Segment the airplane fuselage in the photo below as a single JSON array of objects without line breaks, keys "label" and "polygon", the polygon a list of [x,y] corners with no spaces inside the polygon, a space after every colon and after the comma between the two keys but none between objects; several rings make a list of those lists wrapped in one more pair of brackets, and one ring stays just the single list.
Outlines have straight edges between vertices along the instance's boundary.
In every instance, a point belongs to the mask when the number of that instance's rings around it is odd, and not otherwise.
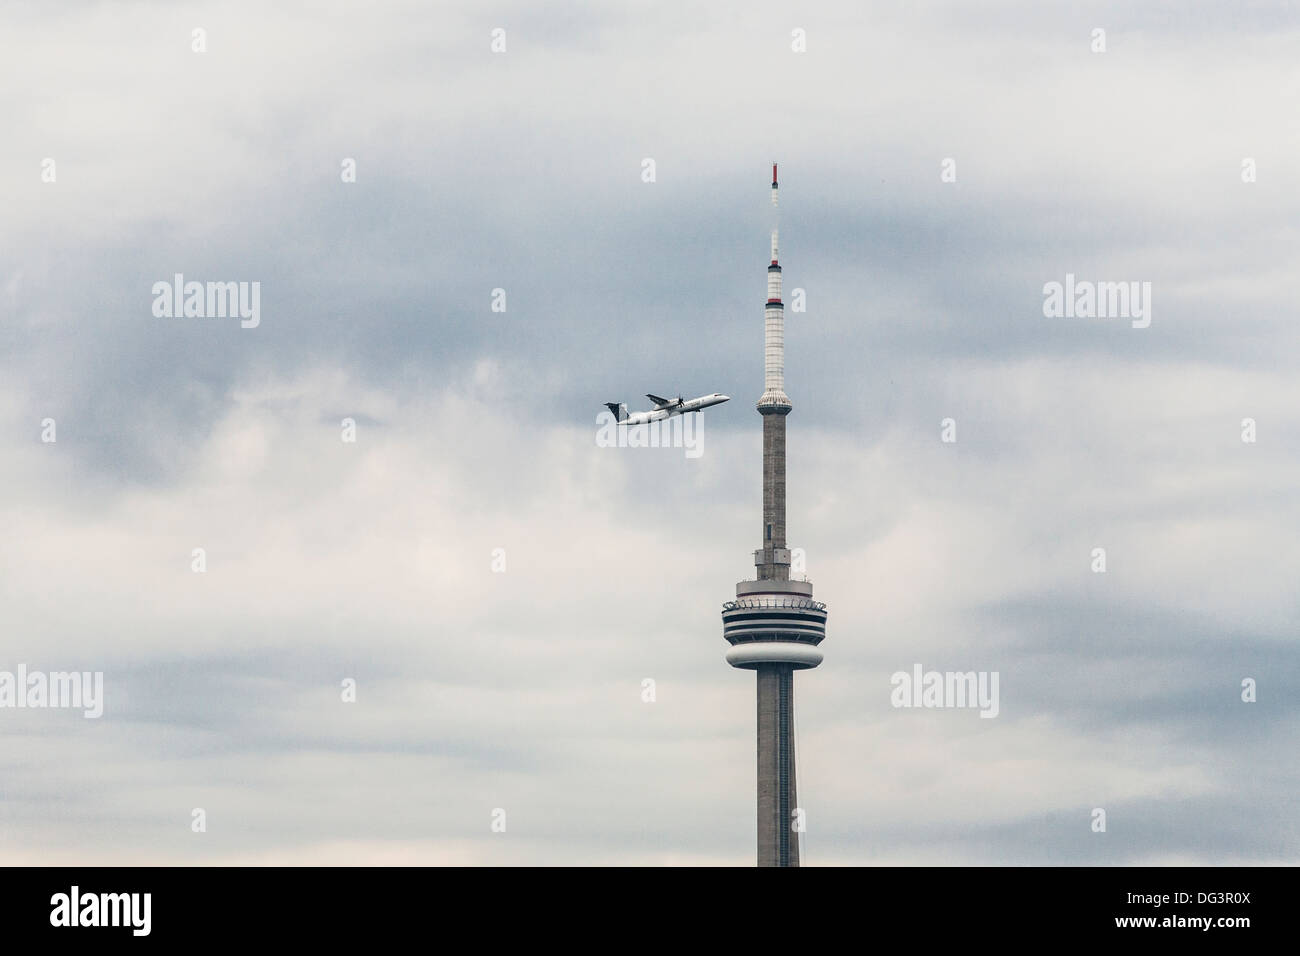
[{"label": "airplane fuselage", "polygon": [[619,424],[624,425],[636,425],[669,418],[678,415],[689,413],[698,412],[705,408],[729,401],[729,396],[718,393],[677,402],[648,411],[631,414]]}]

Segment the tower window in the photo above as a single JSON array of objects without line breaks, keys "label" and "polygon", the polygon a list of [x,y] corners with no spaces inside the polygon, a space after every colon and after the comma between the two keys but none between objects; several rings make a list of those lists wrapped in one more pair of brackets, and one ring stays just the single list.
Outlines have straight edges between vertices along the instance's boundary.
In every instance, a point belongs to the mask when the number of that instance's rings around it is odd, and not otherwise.
[{"label": "tower window", "polygon": [[768,523],[766,527],[766,537],[769,542],[772,538],[772,524]]}]

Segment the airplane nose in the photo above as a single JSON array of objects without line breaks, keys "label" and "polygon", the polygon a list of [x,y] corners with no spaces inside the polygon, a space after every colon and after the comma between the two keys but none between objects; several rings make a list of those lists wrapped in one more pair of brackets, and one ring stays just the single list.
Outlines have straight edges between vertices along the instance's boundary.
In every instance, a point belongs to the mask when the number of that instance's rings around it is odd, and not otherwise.
[{"label": "airplane nose", "polygon": [[730,397],[725,395],[718,395],[720,402],[725,402],[730,400]]}]

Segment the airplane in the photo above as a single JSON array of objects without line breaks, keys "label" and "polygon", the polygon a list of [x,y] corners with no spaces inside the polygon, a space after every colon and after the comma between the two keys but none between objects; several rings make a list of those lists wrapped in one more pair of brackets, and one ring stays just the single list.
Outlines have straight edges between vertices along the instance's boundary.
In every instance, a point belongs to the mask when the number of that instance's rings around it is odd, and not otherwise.
[{"label": "airplane", "polygon": [[619,425],[637,425],[689,413],[697,413],[704,408],[730,401],[728,396],[718,393],[714,393],[685,401],[680,395],[672,400],[649,394],[645,395],[657,406],[652,410],[630,414],[625,403],[606,403]]}]

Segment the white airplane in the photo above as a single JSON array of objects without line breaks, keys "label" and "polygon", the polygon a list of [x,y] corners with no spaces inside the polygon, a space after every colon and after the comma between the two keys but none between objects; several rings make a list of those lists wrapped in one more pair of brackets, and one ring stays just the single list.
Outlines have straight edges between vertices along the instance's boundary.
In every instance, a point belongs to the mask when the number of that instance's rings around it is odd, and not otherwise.
[{"label": "white airplane", "polygon": [[666,399],[650,394],[645,395],[657,406],[652,410],[630,414],[626,404],[606,403],[619,425],[639,425],[687,413],[696,413],[708,407],[729,401],[729,396],[715,393],[684,401],[680,395],[674,399]]}]

